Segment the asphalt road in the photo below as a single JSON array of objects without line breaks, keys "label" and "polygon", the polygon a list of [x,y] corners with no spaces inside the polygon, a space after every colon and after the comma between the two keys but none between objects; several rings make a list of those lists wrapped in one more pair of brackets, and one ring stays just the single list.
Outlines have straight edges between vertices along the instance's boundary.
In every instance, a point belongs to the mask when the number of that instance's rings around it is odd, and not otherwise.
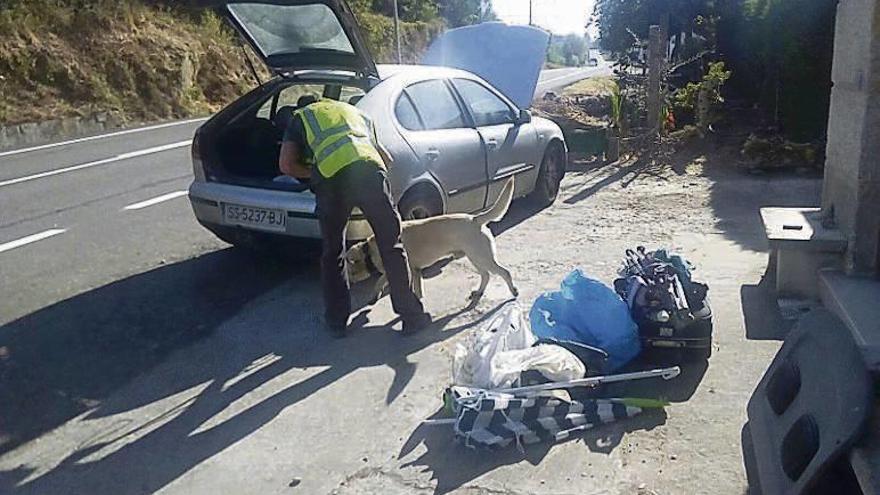
[{"label": "asphalt road", "polygon": [[603,62],[601,66],[593,67],[566,68],[543,70],[540,76],[535,95],[537,98],[549,91],[557,90],[580,80],[591,77],[602,76],[611,74],[611,67]]},{"label": "asphalt road", "polygon": [[[223,244],[199,226],[191,214],[185,193],[191,178],[188,142],[202,120],[169,123],[40,147],[0,152],[0,267],[4,289],[0,304],[0,325],[4,325],[36,310],[83,292],[162,264],[192,257],[221,248]],[[601,72],[604,68],[565,68],[543,71],[538,87],[538,95]]]}]

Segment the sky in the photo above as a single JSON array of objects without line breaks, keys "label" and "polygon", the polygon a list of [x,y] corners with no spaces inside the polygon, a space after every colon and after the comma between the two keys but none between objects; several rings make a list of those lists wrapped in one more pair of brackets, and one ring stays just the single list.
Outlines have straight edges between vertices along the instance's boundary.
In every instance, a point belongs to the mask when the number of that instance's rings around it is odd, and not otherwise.
[{"label": "sky", "polygon": [[556,34],[567,34],[572,33],[583,34],[585,26],[592,12],[594,0],[491,0],[493,9],[500,19],[510,24],[528,24],[529,16],[529,1],[533,1],[533,19],[535,24]]}]

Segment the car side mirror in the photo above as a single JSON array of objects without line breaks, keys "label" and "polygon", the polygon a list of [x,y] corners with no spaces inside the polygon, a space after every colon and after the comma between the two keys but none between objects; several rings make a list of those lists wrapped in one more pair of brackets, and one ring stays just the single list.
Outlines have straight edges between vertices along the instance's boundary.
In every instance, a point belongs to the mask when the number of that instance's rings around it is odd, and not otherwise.
[{"label": "car side mirror", "polygon": [[532,118],[531,111],[524,109],[520,109],[518,114],[515,120],[515,125],[521,125],[526,124],[531,122]]}]

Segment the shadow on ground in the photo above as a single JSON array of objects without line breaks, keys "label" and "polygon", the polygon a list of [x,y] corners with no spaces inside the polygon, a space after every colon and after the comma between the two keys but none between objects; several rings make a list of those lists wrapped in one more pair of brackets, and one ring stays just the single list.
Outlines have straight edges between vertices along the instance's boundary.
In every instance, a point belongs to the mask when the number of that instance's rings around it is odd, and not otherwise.
[{"label": "shadow on ground", "polygon": [[117,389],[164,359],[167,354],[212,333],[217,326],[237,313],[248,303],[291,277],[313,277],[315,270],[305,265],[291,268],[279,263],[266,263],[233,249],[226,249],[136,275],[87,292],[47,307],[0,327],[0,403],[4,404],[0,426],[3,438],[0,455],[24,441],[35,438],[99,404]]},{"label": "shadow on ground", "polygon": [[763,252],[767,249],[759,209],[765,206],[808,206],[819,204],[821,189],[821,173],[814,171],[796,173],[792,168],[759,174],[751,173],[742,163],[740,148],[748,132],[725,136],[711,135],[703,140],[695,138],[674,148],[668,144],[653,145],[632,157],[613,163],[605,164],[598,160],[574,155],[570,157],[568,176],[576,176],[583,187],[568,190],[564,204],[578,204],[612,185],[624,189],[637,182],[642,184],[652,180],[658,185],[657,196],[666,198],[667,202],[650,206],[663,209],[669,216],[681,216],[689,214],[690,202],[695,201],[695,190],[683,188],[681,181],[672,181],[670,177],[690,175],[710,180],[708,203],[714,216],[714,230],[746,249]]},{"label": "shadow on ground", "polygon": [[[519,463],[524,460],[534,465],[540,463],[556,443],[544,442],[527,446],[521,451],[514,447],[491,451],[470,449],[455,440],[451,425],[428,425],[422,424],[410,435],[397,457],[401,461],[423,444],[425,451],[418,458],[405,462],[402,467],[422,468],[420,472],[432,472],[432,480],[436,480],[435,494],[443,494],[459,489],[481,476],[502,466]],[[584,397],[632,397],[658,399],[674,402],[686,402],[695,392],[708,367],[706,360],[682,365],[682,373],[678,378],[667,381],[652,379],[608,385]],[[582,442],[589,451],[608,455],[617,448],[626,434],[640,430],[651,430],[666,423],[667,415],[664,409],[652,409],[634,417],[619,420],[572,436],[567,442]],[[662,365],[661,363],[639,360],[620,371],[643,370]],[[445,414],[441,409],[433,417],[438,418]]]},{"label": "shadow on ground", "polygon": [[[491,451],[468,448],[454,439],[452,427],[448,425],[420,425],[408,438],[398,455],[399,461],[408,456],[420,445],[424,445],[425,452],[416,458],[403,464],[403,468],[422,468],[420,472],[432,472],[432,480],[436,480],[435,495],[440,495],[455,491],[487,473],[506,465],[516,464],[524,461],[537,466],[558,443],[543,442],[523,447],[522,452],[513,446]],[[616,448],[627,433],[639,430],[651,430],[658,426],[665,424],[667,416],[664,410],[651,410],[631,418],[624,419],[595,428],[570,438],[567,442],[583,443],[589,451],[608,454]]]},{"label": "shadow on ground", "polygon": [[[396,375],[387,393],[387,402],[393,401],[408,384],[416,367],[407,357],[470,326],[445,327],[468,308],[437,318],[430,328],[406,338],[387,327],[361,327],[344,340],[332,340],[326,333],[310,327],[318,324],[315,310],[291,311],[290,328],[277,328],[277,317],[248,315],[248,334],[237,327],[187,347],[199,335],[205,335],[261,294],[286,279],[296,304],[309,309],[320,302],[316,268],[308,266],[287,270],[254,266],[225,251],[126,279],[26,317],[7,345],[16,364],[6,379],[20,395],[29,386],[40,387],[43,405],[61,395],[65,400],[47,406],[60,412],[14,424],[17,441],[39,434],[88,409],[88,419],[129,411],[206,383],[198,394],[145,425],[89,439],[51,470],[25,483],[21,482],[32,474],[26,467],[0,473],[0,493],[79,493],[118,494],[155,492],[274,419],[283,410],[363,367],[389,365]],[[255,389],[294,368],[327,367],[323,371],[291,385],[211,428],[203,428],[206,422]],[[160,360],[169,350],[185,348],[187,354],[154,369],[141,385],[100,401],[116,389]],[[57,328],[61,320],[65,338],[53,341],[55,333],[46,328],[44,335],[29,337],[22,329],[40,330],[40,322]],[[62,347],[47,365],[39,366],[37,350],[45,345]],[[19,414],[36,414],[36,402],[19,400],[15,402]],[[249,373],[265,356],[276,356],[274,361]],[[140,322],[135,330],[126,330],[129,319]],[[227,280],[231,269],[238,274],[234,285]],[[134,434],[142,435],[126,444],[124,440]],[[198,314],[212,315],[204,322]],[[63,361],[69,354],[73,363]],[[188,323],[170,323],[179,319]]]},{"label": "shadow on ground", "polygon": [[771,257],[766,271],[758,284],[747,284],[741,286],[740,292],[746,338],[750,340],[775,340],[782,341],[789,332],[793,326],[795,319],[785,319],[782,315],[777,300],[775,288],[775,263]]}]

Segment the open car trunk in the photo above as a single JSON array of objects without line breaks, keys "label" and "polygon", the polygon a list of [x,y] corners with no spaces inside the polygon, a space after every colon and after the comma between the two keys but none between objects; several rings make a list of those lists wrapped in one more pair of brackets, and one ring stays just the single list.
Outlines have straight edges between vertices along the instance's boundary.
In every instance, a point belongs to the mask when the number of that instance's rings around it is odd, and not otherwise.
[{"label": "open car trunk", "polygon": [[356,80],[352,79],[346,83],[313,81],[293,82],[278,80],[266,84],[262,91],[257,90],[216,116],[200,137],[206,168],[209,172],[209,180],[245,186],[286,190],[304,190],[308,187],[281,176],[278,166],[280,149],[285,131],[291,122],[295,111],[303,105],[303,98],[328,98],[356,104],[365,93]]},{"label": "open car trunk", "polygon": [[335,99],[355,103],[380,76],[350,8],[344,0],[203,0],[204,5],[216,8],[251,46],[267,67],[278,76],[235,102],[208,122],[199,137],[199,149],[208,180],[264,188],[304,190],[306,186],[292,185],[290,179],[279,176],[278,161],[282,139],[295,111],[303,106],[302,97]]}]

